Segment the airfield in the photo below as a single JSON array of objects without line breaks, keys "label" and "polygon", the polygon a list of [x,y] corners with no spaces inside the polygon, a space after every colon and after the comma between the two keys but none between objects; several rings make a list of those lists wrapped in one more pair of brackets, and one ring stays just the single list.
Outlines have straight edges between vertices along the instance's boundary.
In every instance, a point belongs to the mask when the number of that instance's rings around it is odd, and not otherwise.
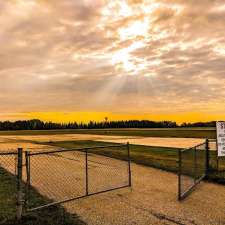
[{"label": "airfield", "polygon": [[[223,185],[203,181],[192,194],[188,198],[181,202],[177,201],[177,175],[174,173],[131,162],[132,180],[132,188],[127,188],[93,196],[62,204],[69,213],[75,213],[86,223],[92,225],[111,225],[136,224],[140,225],[159,224],[185,224],[195,225],[202,224],[225,225],[225,189]],[[7,151],[14,150],[21,146],[25,150],[38,152],[53,150],[62,148],[57,143],[63,144],[80,142],[83,143],[90,141],[94,143],[129,143],[136,146],[148,146],[172,148],[187,148],[203,142],[203,138],[185,138],[163,137],[124,136],[116,135],[82,134],[61,134],[39,135],[4,135],[0,136],[0,151]],[[82,192],[83,178],[83,171],[81,166],[83,158],[82,154],[72,155],[77,161],[69,161],[68,158],[72,156],[64,157],[59,160],[45,160],[39,157],[35,163],[37,173],[35,173],[32,179],[34,187],[43,195],[58,200],[65,196]],[[89,166],[98,172],[105,166],[101,163],[108,159],[103,156],[96,156],[90,160]],[[111,165],[102,175],[101,179],[107,180],[109,176],[117,176],[116,172],[111,168],[117,167],[118,160],[112,160]],[[51,168],[57,168],[57,177],[48,175],[52,172]],[[101,180],[93,179],[95,183],[93,187],[98,185]],[[5,168],[12,172],[14,168]],[[37,172],[42,170],[42,174]],[[123,179],[123,175],[119,177]]]}]

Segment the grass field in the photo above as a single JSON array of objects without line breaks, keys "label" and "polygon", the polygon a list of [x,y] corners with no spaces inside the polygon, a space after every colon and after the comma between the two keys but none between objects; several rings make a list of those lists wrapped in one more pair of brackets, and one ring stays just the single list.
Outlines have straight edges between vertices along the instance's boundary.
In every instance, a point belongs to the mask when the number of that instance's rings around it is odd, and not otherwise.
[{"label": "grass field", "polygon": [[[22,220],[21,223],[17,223],[15,219],[16,207],[16,178],[12,175],[2,168],[0,168],[0,206],[1,204],[0,211],[0,224],[9,225],[17,224],[26,225],[44,225],[42,224],[49,225],[84,225],[84,223],[75,216],[77,215],[72,215],[66,212],[62,207],[58,206],[51,207],[44,210],[33,212],[25,215]],[[31,204],[41,204],[49,202],[49,200],[40,195],[36,190],[32,189],[31,192],[32,196],[32,200]]]},{"label": "grass field", "polygon": [[[161,169],[168,171],[174,172],[178,172],[178,154],[179,148],[155,147],[151,146],[135,145],[130,145],[130,152],[131,152],[130,156],[132,161],[136,163]],[[210,164],[211,172],[208,178],[209,180],[224,184],[225,184],[225,159],[220,159],[220,168],[221,172],[216,170],[217,163],[216,160],[216,151],[210,151]],[[96,141],[58,141],[60,142],[42,143],[43,144],[49,144],[53,146],[62,147],[68,149],[74,148],[93,147],[100,146],[115,145],[115,143],[108,143]],[[126,151],[117,149],[118,150],[107,148],[105,149],[96,149],[90,151],[96,154],[104,155],[119,159],[127,159]],[[186,167],[187,167],[186,171],[191,171],[193,166],[193,150],[189,150],[187,156],[185,163]],[[198,157],[199,162],[203,162],[199,166],[202,168],[204,167],[203,163],[205,159],[203,154],[199,154]]]},{"label": "grass field", "polygon": [[196,138],[208,138],[212,139],[216,138],[216,132],[215,128],[160,128],[162,129],[158,128],[147,129],[143,128],[144,129],[83,129],[61,130],[34,130],[12,131],[0,131],[0,135],[38,135],[71,134],[89,134],[108,135],[131,136],[155,137],[173,137]]}]

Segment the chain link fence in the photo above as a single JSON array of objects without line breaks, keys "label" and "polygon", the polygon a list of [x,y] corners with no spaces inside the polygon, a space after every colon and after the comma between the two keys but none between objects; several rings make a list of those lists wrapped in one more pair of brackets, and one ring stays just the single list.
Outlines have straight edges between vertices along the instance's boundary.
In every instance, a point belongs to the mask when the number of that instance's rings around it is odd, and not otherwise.
[{"label": "chain link fence", "polygon": [[0,223],[4,225],[4,221],[6,221],[12,219],[11,216],[16,214],[17,199],[17,188],[18,184],[17,175],[17,151],[4,151],[6,152],[1,151],[0,154],[0,206],[1,204],[0,211]]},{"label": "chain link fence", "polygon": [[[10,196],[11,205],[16,206],[10,208],[18,214],[18,218],[22,213],[22,207],[25,203],[25,212],[32,211],[43,208],[92,195],[131,186],[131,179],[130,156],[129,144],[115,144],[117,145],[92,147],[76,149],[68,149],[42,150],[38,152],[32,151],[28,151],[24,152],[20,149],[13,151],[0,152],[0,179],[8,182],[7,187],[2,193]],[[217,148],[215,140],[206,140],[206,142],[191,148],[179,150],[179,160],[178,175],[179,173],[178,199],[181,200],[188,196],[201,180],[207,178],[221,183],[225,183],[225,158],[217,158]],[[0,202],[2,210],[10,205]],[[0,181],[0,188],[5,189],[3,188]],[[0,215],[0,221],[4,219]],[[40,193],[42,197],[38,196],[37,193]],[[7,214],[3,214],[6,219]]]},{"label": "chain link fence", "polygon": [[178,181],[178,200],[182,200],[189,195],[192,191],[198,184],[199,182],[205,178],[210,181],[214,181],[218,183],[225,184],[225,157],[218,157],[217,144],[216,140],[211,139],[201,144],[191,148],[179,150],[179,158]]},{"label": "chain link fence", "polygon": [[131,186],[131,178],[129,144],[118,144],[111,146],[93,147],[78,149],[63,149],[52,151],[47,151],[43,150],[38,152],[30,151],[24,151],[21,149],[14,151],[0,152],[0,223],[10,220],[13,214],[20,221],[22,214],[77,199],[117,189]]},{"label": "chain link fence", "polygon": [[[131,173],[130,168],[129,145],[119,145],[107,146],[77,149],[61,150],[45,152],[26,152],[26,176],[26,205],[27,211],[32,211],[61,203],[88,196],[112,190],[131,186]],[[33,197],[32,194],[32,188],[37,191],[48,200],[44,203],[35,202],[35,204],[30,204]]]},{"label": "chain link fence", "polygon": [[200,181],[204,179],[207,173],[207,169],[208,149],[208,142],[206,142],[191,148],[180,150],[179,151],[179,163],[178,184],[178,200],[182,200],[187,197],[196,186],[197,186]]},{"label": "chain link fence", "polygon": [[209,141],[209,162],[208,175],[208,179],[214,181],[218,183],[225,184],[225,157],[217,157],[218,152],[217,151],[217,144],[216,140],[212,139],[210,140]]}]

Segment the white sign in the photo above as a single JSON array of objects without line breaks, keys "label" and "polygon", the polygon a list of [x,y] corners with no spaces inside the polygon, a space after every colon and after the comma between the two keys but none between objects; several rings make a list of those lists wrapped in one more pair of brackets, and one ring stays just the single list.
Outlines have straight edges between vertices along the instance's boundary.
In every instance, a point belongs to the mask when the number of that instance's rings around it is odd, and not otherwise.
[{"label": "white sign", "polygon": [[218,153],[218,157],[220,157],[225,156],[225,122],[217,122],[216,126],[217,128],[217,141]]}]

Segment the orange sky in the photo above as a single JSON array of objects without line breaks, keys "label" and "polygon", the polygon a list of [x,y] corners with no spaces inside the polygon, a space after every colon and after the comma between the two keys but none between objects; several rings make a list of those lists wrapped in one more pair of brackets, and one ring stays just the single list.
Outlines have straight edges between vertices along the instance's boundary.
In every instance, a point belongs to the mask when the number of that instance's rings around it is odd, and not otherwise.
[{"label": "orange sky", "polygon": [[225,19],[225,0],[189,0],[56,0],[9,0],[0,2],[0,76],[1,80],[0,91],[0,120],[10,120],[36,118],[55,121],[76,121],[103,120],[106,115],[112,120],[127,119],[174,120],[178,122],[192,121],[225,120]]}]

